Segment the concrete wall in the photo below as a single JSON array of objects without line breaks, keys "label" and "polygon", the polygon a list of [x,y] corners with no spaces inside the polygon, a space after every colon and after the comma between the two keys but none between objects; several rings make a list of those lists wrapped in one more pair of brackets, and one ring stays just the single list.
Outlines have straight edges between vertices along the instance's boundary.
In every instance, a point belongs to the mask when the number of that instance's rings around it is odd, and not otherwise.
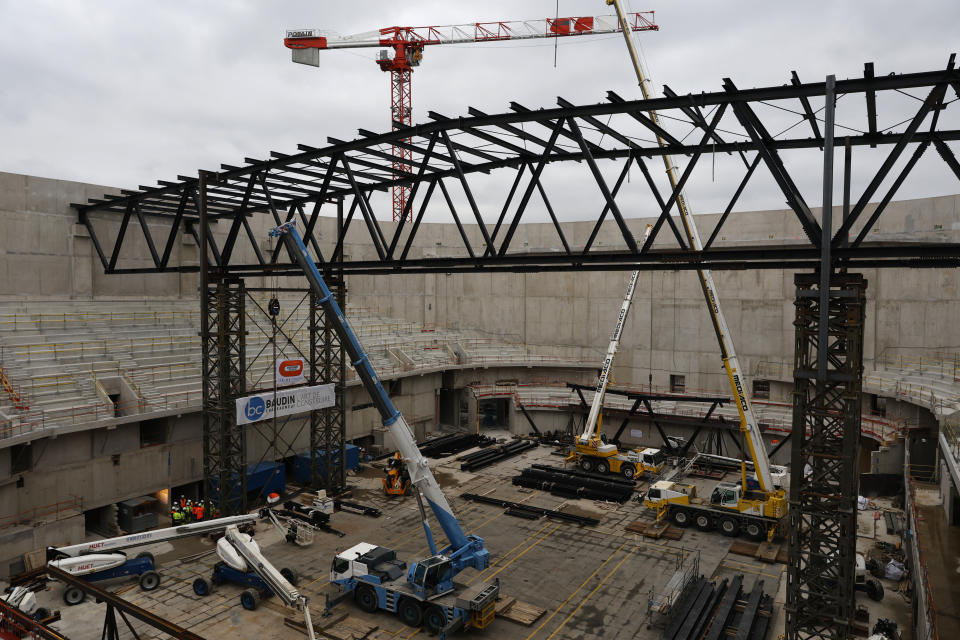
[{"label": "concrete wall", "polygon": [[[481,331],[527,345],[542,352],[600,361],[625,289],[627,271],[552,274],[435,274],[412,276],[353,276],[348,279],[348,306],[359,306],[416,322]],[[191,274],[105,276],[85,231],[68,205],[111,191],[108,187],[0,173],[0,298],[29,295],[83,298],[102,296],[196,297],[197,277]],[[717,345],[694,272],[642,273],[613,374],[619,383],[668,386],[670,374],[684,374],[688,389],[722,390],[727,386],[717,358]],[[865,356],[868,362],[884,354],[919,353],[960,348],[960,271],[952,269],[866,270],[868,298]],[[792,361],[793,274],[778,270],[714,273],[724,310],[748,378],[757,373],[760,363]],[[960,241],[960,195],[890,203],[870,240]],[[715,245],[798,243],[801,233],[791,211],[734,213]],[[411,250],[411,257],[459,255],[463,243],[454,224],[424,223]],[[519,225],[513,246],[534,251],[560,249],[556,231],[549,222]],[[141,229],[135,220],[129,224],[119,267],[152,266]],[[362,224],[353,224],[348,235],[344,253],[355,260],[376,255]],[[107,253],[119,228],[120,216],[95,214],[92,218]],[[197,264],[199,252],[189,234],[174,245],[172,264]],[[326,253],[332,249],[336,238],[335,219],[324,217],[318,226],[319,242]],[[562,225],[571,243],[581,242],[591,231],[593,222],[573,222]],[[615,224],[605,224],[596,239],[597,248],[617,246],[622,242]],[[263,249],[273,245],[264,232],[273,223],[262,215],[252,223]],[[719,216],[713,214],[697,216],[702,235],[712,230]],[[150,218],[149,225],[159,244],[167,237],[165,223]],[[234,255],[252,262],[252,250],[239,242]],[[635,235],[640,235],[649,219],[628,220]],[[465,226],[472,244],[481,240],[477,226]],[[672,234],[662,233],[655,246],[673,246]],[[214,236],[222,243],[228,224],[214,225]],[[382,222],[387,234],[394,223]]]}]

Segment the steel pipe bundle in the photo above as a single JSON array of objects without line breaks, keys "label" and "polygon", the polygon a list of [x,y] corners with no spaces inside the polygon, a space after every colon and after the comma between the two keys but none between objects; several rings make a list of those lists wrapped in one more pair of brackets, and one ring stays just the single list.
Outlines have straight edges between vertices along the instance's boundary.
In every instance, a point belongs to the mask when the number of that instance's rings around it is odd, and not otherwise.
[{"label": "steel pipe bundle", "polygon": [[518,439],[505,444],[485,449],[462,457],[461,471],[473,471],[490,465],[523,452],[529,449],[539,446],[537,442],[528,440]]},{"label": "steel pipe bundle", "polygon": [[536,507],[511,501],[476,494],[464,493],[461,498],[472,501],[503,507],[507,509],[506,514],[527,519],[537,519],[544,516],[552,519],[564,521],[586,526],[595,526],[600,522],[597,518]]},{"label": "steel pipe bundle", "polygon": [[474,433],[459,433],[445,435],[427,440],[418,445],[421,453],[425,456],[432,458],[446,457],[477,446],[484,447],[494,443],[494,439]]},{"label": "steel pipe bundle", "polygon": [[610,501],[622,503],[629,500],[634,490],[634,484],[619,478],[603,478],[589,475],[579,471],[567,470],[540,465],[536,465],[522,471],[520,475],[513,478],[512,483],[518,486],[546,491],[562,497]]}]

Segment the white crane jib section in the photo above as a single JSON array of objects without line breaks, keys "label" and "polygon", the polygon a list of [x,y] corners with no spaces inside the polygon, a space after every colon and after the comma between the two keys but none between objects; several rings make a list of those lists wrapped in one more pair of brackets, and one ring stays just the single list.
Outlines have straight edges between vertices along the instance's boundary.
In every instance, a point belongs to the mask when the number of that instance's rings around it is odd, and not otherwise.
[{"label": "white crane jib section", "polygon": [[74,545],[52,549],[58,557],[74,557],[83,554],[117,552],[121,550],[135,547],[223,530],[227,527],[255,522],[258,518],[258,514],[247,514],[235,516],[226,517],[168,528],[161,529],[101,540],[90,541]]},{"label": "white crane jib section", "polygon": [[[628,284],[627,291],[621,306],[616,326],[609,343],[584,430],[580,438],[581,444],[587,444],[595,437],[596,426],[603,404],[606,389],[608,385],[614,359],[618,350],[622,334],[632,302],[635,289],[639,274],[639,270],[634,270]],[[615,448],[614,444],[598,445],[598,451],[611,450]],[[647,225],[644,236],[644,242],[650,236],[652,225]]]},{"label": "white crane jib section", "polygon": [[[292,29],[285,32],[285,44],[291,48],[311,48],[324,49],[392,46],[397,40],[420,45],[455,44],[616,33],[622,28],[617,15],[549,18],[530,20],[481,22],[455,25],[445,25],[418,27],[391,27],[349,35],[341,35],[317,29]],[[655,28],[650,11],[649,18],[642,13],[628,13],[629,19],[626,23],[630,30],[646,30]]]},{"label": "white crane jib section", "polygon": [[[698,275],[721,350],[724,365],[731,387],[737,399],[737,407],[741,421],[741,431],[744,435],[761,489],[768,492],[774,490],[769,460],[751,404],[745,392],[739,364],[732,338],[720,306],[716,288],[710,270],[698,270]],[[703,247],[693,216],[683,195],[679,194],[677,201],[679,211],[692,251],[702,251]],[[647,77],[629,31],[622,30],[644,100],[650,98],[647,87]],[[678,184],[675,166],[669,154],[663,154],[662,158],[672,188],[676,190]],[[607,4],[614,4],[621,25],[628,26],[627,15],[623,11],[619,0],[607,0]],[[647,113],[655,123],[659,123],[656,112],[651,110]],[[666,146],[663,138],[657,133],[658,146]]]}]

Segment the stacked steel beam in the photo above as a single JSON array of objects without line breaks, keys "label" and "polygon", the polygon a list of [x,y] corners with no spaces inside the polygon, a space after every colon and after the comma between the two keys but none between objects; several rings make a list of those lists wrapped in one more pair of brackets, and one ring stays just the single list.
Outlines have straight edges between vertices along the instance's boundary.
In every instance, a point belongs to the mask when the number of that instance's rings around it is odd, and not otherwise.
[{"label": "stacked steel beam", "polygon": [[418,445],[422,455],[432,458],[446,457],[477,446],[484,447],[493,444],[494,440],[476,433],[459,433],[445,435],[427,440]]},{"label": "stacked steel beam", "polygon": [[539,446],[537,442],[523,439],[517,439],[502,445],[486,448],[480,451],[469,454],[460,458],[462,471],[474,471],[500,461],[519,454],[529,449]]},{"label": "stacked steel beam", "polygon": [[514,485],[546,491],[562,497],[593,499],[623,503],[630,499],[635,489],[634,481],[612,476],[600,476],[579,471],[541,465],[533,465],[511,480]]},{"label": "stacked steel beam", "polygon": [[671,610],[672,615],[661,636],[662,640],[690,640],[694,639],[717,640],[724,638],[734,638],[738,640],[751,640],[765,637],[770,623],[772,608],[772,597],[763,591],[763,580],[757,580],[751,593],[743,592],[743,575],[736,575],[730,583],[726,578],[718,584],[707,580],[701,576],[692,582]]}]

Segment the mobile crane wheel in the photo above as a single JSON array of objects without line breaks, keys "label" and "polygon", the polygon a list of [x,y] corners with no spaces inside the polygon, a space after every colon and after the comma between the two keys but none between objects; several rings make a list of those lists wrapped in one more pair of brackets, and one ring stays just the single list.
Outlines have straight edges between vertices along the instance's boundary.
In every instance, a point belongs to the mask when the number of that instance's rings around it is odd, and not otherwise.
[{"label": "mobile crane wheel", "polygon": [[402,622],[407,626],[415,628],[421,626],[423,619],[423,612],[418,601],[411,598],[404,598],[399,601],[397,612]]},{"label": "mobile crane wheel", "polygon": [[378,610],[378,603],[377,596],[373,588],[366,586],[358,586],[355,592],[354,598],[357,605],[364,611],[368,613],[372,613]]}]

